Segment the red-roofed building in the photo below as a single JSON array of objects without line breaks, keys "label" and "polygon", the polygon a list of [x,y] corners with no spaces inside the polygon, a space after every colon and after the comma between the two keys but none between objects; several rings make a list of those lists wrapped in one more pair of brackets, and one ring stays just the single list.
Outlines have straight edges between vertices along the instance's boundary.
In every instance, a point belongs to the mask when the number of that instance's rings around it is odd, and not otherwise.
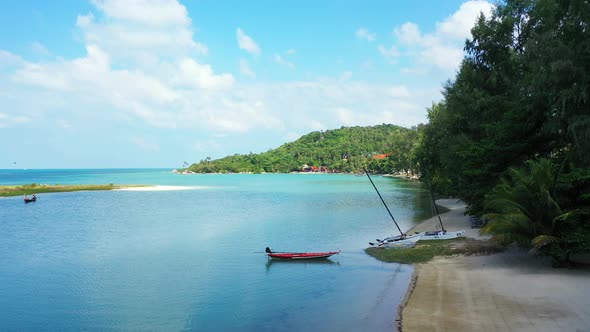
[{"label": "red-roofed building", "polygon": [[387,153],[385,154],[381,154],[375,155],[371,158],[376,159],[380,159],[378,160],[386,159],[389,155],[390,157],[391,153]]}]

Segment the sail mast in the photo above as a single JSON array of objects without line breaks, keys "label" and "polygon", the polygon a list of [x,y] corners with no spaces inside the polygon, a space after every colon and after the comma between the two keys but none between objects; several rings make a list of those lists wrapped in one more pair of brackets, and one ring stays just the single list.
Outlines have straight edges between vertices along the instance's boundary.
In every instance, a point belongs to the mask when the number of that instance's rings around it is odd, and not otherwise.
[{"label": "sail mast", "polygon": [[366,169],[363,166],[363,169],[377,193],[382,202],[389,214],[400,233],[403,239],[404,235],[389,209],[382,197],[380,193],[373,182]]},{"label": "sail mast", "polygon": [[436,214],[438,218],[443,232],[446,232],[437,208],[431,186],[430,180],[428,178],[427,181],[431,198]]}]

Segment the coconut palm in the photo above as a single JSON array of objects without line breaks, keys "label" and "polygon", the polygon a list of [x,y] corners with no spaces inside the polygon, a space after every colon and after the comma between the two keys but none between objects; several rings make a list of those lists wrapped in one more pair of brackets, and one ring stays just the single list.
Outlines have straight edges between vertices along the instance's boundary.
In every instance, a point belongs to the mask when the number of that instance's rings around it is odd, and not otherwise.
[{"label": "coconut palm", "polygon": [[528,163],[528,169],[510,169],[508,178],[504,178],[485,198],[486,217],[491,220],[482,230],[482,234],[490,234],[506,243],[516,242],[521,246],[530,248],[532,253],[543,251],[559,260],[565,255],[565,260],[569,260],[569,252],[560,246],[561,242],[560,225],[570,217],[573,212],[564,213],[551,195],[553,191],[554,180],[551,161],[544,159]]}]

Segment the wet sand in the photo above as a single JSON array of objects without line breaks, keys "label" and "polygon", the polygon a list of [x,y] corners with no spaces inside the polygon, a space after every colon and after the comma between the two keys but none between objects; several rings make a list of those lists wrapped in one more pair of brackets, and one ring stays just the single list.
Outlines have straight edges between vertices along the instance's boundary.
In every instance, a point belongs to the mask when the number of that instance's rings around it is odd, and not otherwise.
[{"label": "wet sand", "polygon": [[[403,331],[590,331],[590,269],[553,269],[546,259],[532,257],[525,251],[516,248],[512,248],[503,253],[487,256],[464,256],[437,258],[430,262],[416,265],[414,281],[401,312],[401,327]],[[471,229],[468,218],[462,214],[464,210],[463,204],[454,200],[439,200],[438,204],[451,208],[449,213],[441,215],[446,228],[450,230],[465,229],[470,237],[477,237],[477,229]],[[432,223],[415,227],[431,227]]]}]

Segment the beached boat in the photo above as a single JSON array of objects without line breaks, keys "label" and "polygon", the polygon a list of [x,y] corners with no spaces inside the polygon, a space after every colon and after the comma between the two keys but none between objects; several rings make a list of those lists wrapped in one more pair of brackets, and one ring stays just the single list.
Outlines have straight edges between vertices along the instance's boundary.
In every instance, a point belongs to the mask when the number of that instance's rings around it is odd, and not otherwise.
[{"label": "beached boat", "polygon": [[436,220],[433,219],[435,224],[435,229],[440,224],[440,230],[422,232],[421,240],[441,240],[452,239],[464,236],[465,230],[455,231],[450,231],[446,230],[443,223],[437,208],[432,189],[430,182],[431,181],[427,179],[428,186],[431,198],[431,207],[434,213],[437,217],[439,222],[437,225]]},{"label": "beached boat", "polygon": [[363,168],[364,171],[369,180],[379,197],[390,216],[393,222],[397,228],[400,233],[400,236],[389,237],[382,240],[377,239],[377,243],[368,242],[372,247],[392,248],[410,248],[414,247],[417,241],[421,239],[421,234],[416,234],[409,236],[403,233],[400,228],[388,207],[380,193],[371,178],[367,170]]},{"label": "beached boat", "polygon": [[333,255],[339,254],[341,251],[319,252],[273,252],[268,246],[265,251],[268,255],[268,257],[272,258],[290,260],[316,259],[327,258]]},{"label": "beached boat", "polygon": [[442,231],[427,232],[419,233],[417,234],[421,234],[421,240],[441,240],[457,238],[463,236],[464,236],[465,230],[455,231],[449,231],[445,230],[445,231],[440,230]]},{"label": "beached boat", "polygon": [[422,239],[422,233],[412,235],[403,237],[403,238],[399,236],[386,238],[375,243],[369,243],[372,247],[395,248],[411,248],[415,246],[418,241]]}]

